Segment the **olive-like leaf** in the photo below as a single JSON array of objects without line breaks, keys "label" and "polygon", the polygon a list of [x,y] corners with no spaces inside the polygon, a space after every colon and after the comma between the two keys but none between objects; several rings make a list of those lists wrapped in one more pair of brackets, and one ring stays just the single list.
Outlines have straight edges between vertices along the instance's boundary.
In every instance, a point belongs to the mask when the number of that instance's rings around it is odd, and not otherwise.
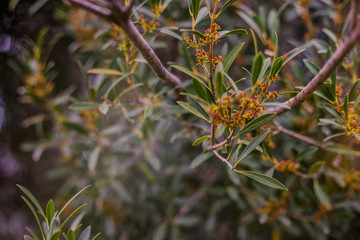
[{"label": "olive-like leaf", "polygon": [[266,130],[262,132],[249,143],[246,147],[241,153],[235,165],[234,164],[234,168],[238,165],[240,161],[241,161],[249,155],[260,143],[264,140],[266,136],[269,131],[269,129]]},{"label": "olive-like leaf", "polygon": [[272,188],[283,190],[287,191],[288,189],[280,182],[278,180],[267,175],[266,175],[251,171],[237,171],[245,176],[250,178],[262,184]]},{"label": "olive-like leaf", "polygon": [[224,37],[230,35],[245,35],[249,33],[246,30],[242,29],[234,29],[236,30],[227,31],[229,30],[220,31],[219,34],[220,37]]},{"label": "olive-like leaf", "polygon": [[183,108],[194,115],[209,122],[211,120],[207,118],[209,117],[203,115],[199,112],[193,107],[189,104],[185,102],[181,101],[177,101],[178,104]]},{"label": "olive-like leaf", "polygon": [[226,57],[223,62],[223,67],[224,73],[227,73],[229,69],[233,63],[235,59],[239,53],[244,44],[245,43],[240,43],[234,47]]},{"label": "olive-like leaf", "polygon": [[266,124],[272,120],[276,115],[276,113],[267,113],[269,114],[265,114],[254,119],[247,124],[245,126],[243,129],[241,129],[237,135],[238,136],[244,134],[245,134],[262,126]]},{"label": "olive-like leaf", "polygon": [[51,198],[47,204],[46,209],[46,215],[49,225],[55,213],[55,209],[53,200]]},{"label": "olive-like leaf", "polygon": [[253,61],[251,73],[252,77],[252,85],[254,86],[256,82],[257,81],[259,76],[262,69],[263,64],[264,60],[264,57],[262,53],[258,53],[255,57]]},{"label": "olive-like leaf", "polygon": [[197,139],[193,142],[192,146],[196,146],[200,144],[206,140],[210,138],[210,135],[207,135],[203,136]]},{"label": "olive-like leaf", "polygon": [[273,64],[271,68],[270,75],[271,77],[278,73],[281,70],[283,63],[284,60],[283,57],[280,57],[276,59]]},{"label": "olive-like leaf", "polygon": [[199,31],[195,30],[187,29],[181,29],[180,31],[189,33],[194,35],[202,39],[205,39],[205,37],[203,33]]},{"label": "olive-like leaf", "polygon": [[318,182],[318,180],[316,179],[314,179],[314,191],[316,196],[320,202],[322,204],[327,207],[330,207],[331,205],[330,199],[329,198],[323,189]]}]

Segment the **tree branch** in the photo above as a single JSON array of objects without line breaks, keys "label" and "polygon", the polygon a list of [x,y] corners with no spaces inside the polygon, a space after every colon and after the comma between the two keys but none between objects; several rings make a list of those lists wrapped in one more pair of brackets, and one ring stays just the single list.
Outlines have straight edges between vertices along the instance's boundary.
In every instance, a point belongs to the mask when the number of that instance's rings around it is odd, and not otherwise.
[{"label": "tree branch", "polygon": [[102,1],[97,5],[87,1],[83,0],[67,0],[81,8],[85,9],[119,26],[123,31],[127,37],[138,50],[142,55],[153,71],[159,78],[166,82],[174,84],[182,88],[182,83],[180,79],[176,76],[167,70],[160,60],[151,47],[140,33],[133,23],[130,18],[131,11],[134,1],[131,1],[129,5],[125,7],[120,6],[120,1],[116,0],[110,0],[111,7],[107,8],[109,4]]},{"label": "tree branch", "polygon": [[319,72],[305,87],[305,88],[294,97],[283,103],[286,107],[280,106],[282,107],[276,107],[267,109],[267,113],[276,113],[279,115],[299,105],[311,96],[315,90],[319,88],[330,76],[346,55],[354,48],[356,44],[360,42],[360,19],[356,19],[357,23],[355,29],[354,29],[348,33],[343,42],[336,50],[331,57],[325,64]]},{"label": "tree branch", "polygon": [[207,149],[207,150],[211,151],[209,150],[214,150],[218,148],[223,146],[231,140],[235,132],[236,131],[232,130],[227,138],[223,141],[217,144],[208,146]]},{"label": "tree branch", "polygon": [[281,126],[277,121],[273,120],[274,125],[276,126],[277,130],[288,135],[298,139],[309,144],[316,146],[320,148],[322,148],[326,145],[325,144],[317,141],[305,136],[298,133],[292,131]]},{"label": "tree branch", "polygon": [[230,164],[228,160],[223,157],[215,150],[213,150],[213,153],[222,161],[228,165],[230,169],[231,169],[235,168]]}]

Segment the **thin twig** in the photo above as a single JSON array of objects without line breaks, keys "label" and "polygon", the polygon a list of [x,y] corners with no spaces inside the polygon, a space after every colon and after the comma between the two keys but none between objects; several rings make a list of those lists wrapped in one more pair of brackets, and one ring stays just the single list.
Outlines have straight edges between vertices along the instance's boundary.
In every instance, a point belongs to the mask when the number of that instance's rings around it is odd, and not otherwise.
[{"label": "thin twig", "polygon": [[321,148],[325,147],[326,144],[322,143],[300,134],[285,128],[280,125],[277,121],[273,120],[274,125],[276,126],[277,130],[295,138],[296,138],[302,141],[307,143],[318,147]]},{"label": "thin twig", "polygon": [[222,161],[228,165],[230,169],[233,169],[233,167],[228,161],[228,160],[223,157],[215,150],[213,150],[213,153]]},{"label": "thin twig", "polygon": [[135,1],[131,1],[129,5],[125,7],[120,6],[120,1],[116,0],[112,0],[110,9],[105,8],[109,4],[101,5],[96,5],[84,0],[68,0],[72,3],[76,5],[81,8],[85,9],[119,26],[123,30],[125,34],[142,55],[153,71],[158,77],[166,82],[174,84],[182,88],[182,83],[180,79],[176,76],[167,70],[153,50],[130,19],[131,9]]},{"label": "thin twig", "polygon": [[223,146],[231,140],[235,132],[236,131],[232,130],[227,138],[223,141],[219,143],[214,145],[209,145],[211,146],[207,147],[207,150],[214,150]]},{"label": "thin twig", "polygon": [[70,2],[81,8],[82,8],[91,12],[94,14],[104,18],[109,18],[111,15],[111,11],[106,9],[105,9],[103,5],[98,5],[94,3],[89,1],[79,0],[69,0],[69,2]]},{"label": "thin twig", "polygon": [[267,109],[268,114],[273,112],[279,115],[299,105],[311,96],[315,90],[319,88],[330,76],[343,59],[352,49],[356,44],[360,42],[360,19],[357,20],[356,28],[348,34],[345,38],[343,42],[336,50],[329,60],[325,64],[319,72],[305,87],[305,88],[294,97],[283,103],[282,105],[287,105],[285,106],[276,107]]}]

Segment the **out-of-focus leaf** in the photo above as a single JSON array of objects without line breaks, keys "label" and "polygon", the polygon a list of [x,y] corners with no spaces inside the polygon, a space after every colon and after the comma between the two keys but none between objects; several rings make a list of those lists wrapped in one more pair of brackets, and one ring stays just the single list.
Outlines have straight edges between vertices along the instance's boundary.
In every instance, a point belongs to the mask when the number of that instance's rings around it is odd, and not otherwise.
[{"label": "out-of-focus leaf", "polygon": [[91,226],[89,226],[86,228],[85,229],[81,234],[80,233],[79,240],[89,240],[90,238],[91,230]]},{"label": "out-of-focus leaf", "polygon": [[360,156],[360,151],[355,150],[345,145],[335,144],[337,145],[330,145],[330,144],[325,146],[325,149],[331,152],[333,152],[346,155],[355,155]]},{"label": "out-of-focus leaf", "polygon": [[320,203],[329,208],[330,206],[331,208],[331,203],[329,198],[326,193],[325,193],[323,189],[318,182],[318,180],[316,179],[314,179],[314,191],[316,196],[320,202]]},{"label": "out-of-focus leaf", "polygon": [[308,160],[311,156],[311,155],[315,153],[318,149],[317,147],[309,147],[307,148],[306,148],[300,152],[296,155],[295,156],[293,160],[293,162],[299,162],[303,160]]},{"label": "out-of-focus leaf", "polygon": [[355,100],[359,95],[360,83],[360,79],[356,81],[353,85],[349,93],[349,100],[350,102],[355,101]]},{"label": "out-of-focus leaf", "polygon": [[99,157],[101,150],[101,146],[97,145],[93,150],[90,155],[89,159],[88,168],[90,172],[94,172],[95,170],[95,168],[98,162]]},{"label": "out-of-focus leaf", "polygon": [[148,104],[145,108],[144,114],[144,118],[148,118],[151,117],[151,116],[153,112],[153,108],[152,104]]},{"label": "out-of-focus leaf", "polygon": [[153,153],[151,152],[153,151],[146,151],[145,154],[145,158],[146,160],[154,170],[159,171],[160,171],[161,167],[161,162],[159,158]]},{"label": "out-of-focus leaf", "polygon": [[284,66],[290,61],[302,52],[306,50],[306,48],[298,49],[300,48],[296,48],[294,49],[288,53],[283,64],[282,63],[282,67]]},{"label": "out-of-focus leaf", "polygon": [[178,34],[174,32],[167,29],[163,29],[159,31],[161,32],[168,35],[173,37],[181,41],[182,41],[182,37]]},{"label": "out-of-focus leaf", "polygon": [[77,102],[79,103],[72,104],[69,108],[73,110],[79,111],[88,110],[93,110],[98,108],[99,107],[99,103],[91,102]]},{"label": "out-of-focus leaf", "polygon": [[93,68],[95,69],[91,69],[87,71],[87,73],[92,74],[97,74],[114,75],[118,75],[122,76],[126,74],[124,73],[113,69],[99,68]]},{"label": "out-of-focus leaf", "polygon": [[319,171],[319,170],[325,163],[325,161],[320,161],[316,162],[310,166],[308,173],[308,174],[312,175],[310,174],[314,174]]},{"label": "out-of-focus leaf", "polygon": [[70,200],[66,202],[62,209],[61,209],[57,215],[58,216],[62,215],[61,214],[72,201],[84,191],[92,185],[89,185],[83,188],[74,195]]},{"label": "out-of-focus leaf", "polygon": [[199,77],[191,71],[188,69],[179,65],[174,64],[170,66],[174,68],[175,68],[183,72],[188,75],[194,79],[198,81],[206,87],[207,87],[206,85],[200,77]]},{"label": "out-of-focus leaf", "polygon": [[254,19],[244,12],[242,11],[238,11],[237,13],[256,33],[261,40],[262,42],[263,40],[262,32],[259,26],[254,20]]},{"label": "out-of-focus leaf", "polygon": [[203,163],[210,158],[213,154],[212,152],[204,152],[206,153],[202,153],[198,155],[195,159],[193,159],[190,165],[191,168],[195,168]]},{"label": "out-of-focus leaf", "polygon": [[77,123],[65,121],[61,123],[63,124],[62,125],[68,129],[71,130],[73,130],[81,134],[86,135],[88,134],[88,132],[84,127]]},{"label": "out-of-focus leaf", "polygon": [[179,31],[184,32],[186,32],[194,35],[202,39],[205,39],[205,37],[203,33],[199,31],[195,30],[187,29],[182,29]]},{"label": "out-of-focus leaf", "polygon": [[305,65],[308,69],[313,75],[316,75],[319,71],[320,70],[318,66],[314,65],[316,64],[311,61],[307,59],[304,59],[303,61]]},{"label": "out-of-focus leaf", "polygon": [[160,225],[155,229],[152,239],[153,240],[161,240],[165,239],[166,235],[166,233],[168,226],[166,223],[164,223]]},{"label": "out-of-focus leaf", "polygon": [[201,8],[196,19],[194,24],[195,26],[208,15],[208,11],[206,7],[202,7],[204,8]]},{"label": "out-of-focus leaf", "polygon": [[250,178],[262,184],[270,187],[273,188],[287,191],[288,189],[280,182],[278,180],[267,175],[266,175],[251,171],[239,171],[235,170],[243,175]]},{"label": "out-of-focus leaf", "polygon": [[205,116],[203,115],[199,112],[193,107],[189,104],[185,102],[181,101],[177,101],[177,102],[180,106],[194,115],[205,120],[209,122],[208,116]]}]

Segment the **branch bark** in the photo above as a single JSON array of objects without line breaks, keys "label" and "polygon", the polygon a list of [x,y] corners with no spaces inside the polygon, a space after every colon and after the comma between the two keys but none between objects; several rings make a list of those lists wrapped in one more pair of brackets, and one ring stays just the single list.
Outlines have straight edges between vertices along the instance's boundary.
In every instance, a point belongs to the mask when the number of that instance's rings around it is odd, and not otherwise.
[{"label": "branch bark", "polygon": [[180,79],[176,76],[167,70],[165,66],[161,62],[159,58],[151,47],[147,42],[133,23],[130,18],[131,12],[131,8],[134,2],[132,0],[128,7],[124,7],[120,6],[120,2],[117,0],[105,1],[101,1],[97,4],[84,0],[67,0],[70,2],[79,7],[87,10],[102,18],[119,26],[123,30],[125,34],[132,43],[142,55],[153,71],[159,78],[168,83],[172,83],[182,88],[182,83]]},{"label": "branch bark", "polygon": [[277,121],[273,120],[273,122],[279,132],[281,132],[298,139],[309,144],[316,146],[320,148],[326,147],[325,146],[325,144],[312,139],[312,138],[307,137],[298,133],[292,131],[281,126]]},{"label": "branch bark", "polygon": [[267,113],[276,113],[279,115],[299,105],[311,96],[315,90],[319,88],[330,76],[341,62],[346,55],[354,48],[356,44],[360,42],[360,20],[359,18],[353,21],[357,21],[353,30],[349,31],[347,35],[342,43],[336,50],[329,60],[325,64],[319,72],[305,87],[305,88],[294,97],[283,103],[286,107],[280,106],[282,107],[276,107],[267,109]]}]

